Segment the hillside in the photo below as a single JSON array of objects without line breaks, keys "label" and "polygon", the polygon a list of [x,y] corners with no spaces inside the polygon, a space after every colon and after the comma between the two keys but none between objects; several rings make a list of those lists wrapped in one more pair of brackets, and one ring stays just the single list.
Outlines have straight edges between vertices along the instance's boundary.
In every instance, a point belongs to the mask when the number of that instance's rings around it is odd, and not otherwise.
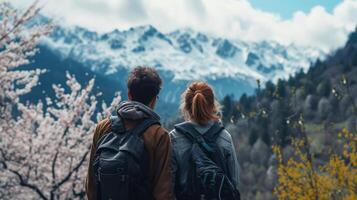
[{"label": "hillside", "polygon": [[[238,102],[233,102],[231,97],[226,96],[224,102],[226,109],[224,109],[224,117],[226,121],[239,121],[250,116],[254,118],[262,117],[262,112],[268,120],[267,125],[271,126],[269,131],[262,127],[262,123],[255,121],[260,126],[255,128],[252,132],[266,133],[270,132],[286,122],[286,120],[297,120],[301,115],[306,122],[317,123],[339,123],[354,118],[356,114],[354,108],[356,103],[357,91],[357,31],[350,35],[349,39],[344,48],[339,49],[332,55],[328,57],[323,61],[318,60],[305,74],[302,70],[287,80],[283,80],[279,79],[275,85],[271,81],[267,82],[264,87],[260,86],[252,97],[246,94],[242,95]],[[290,134],[289,131],[284,129],[280,132],[284,137]],[[266,138],[265,143],[270,144],[269,137],[261,135],[259,137]],[[269,122],[273,122],[278,125],[275,127]],[[258,131],[259,127],[266,131]]]},{"label": "hillside", "polygon": [[[270,146],[276,144],[282,146],[285,154],[291,155],[292,150],[290,143],[292,138],[308,137],[311,144],[311,152],[317,163],[326,161],[330,152],[337,152],[341,151],[337,144],[337,133],[343,128],[347,128],[351,131],[356,132],[357,111],[356,107],[357,91],[357,30],[350,35],[345,46],[323,61],[318,60],[306,73],[300,71],[287,80],[279,80],[276,85],[268,81],[264,87],[258,87],[254,95],[242,95],[238,102],[228,95],[223,99],[223,118],[227,127],[232,133],[238,147],[238,158],[242,167],[242,182],[245,199],[272,199],[272,190],[277,181],[275,156],[271,153]],[[254,187],[245,187],[245,185],[254,185]]]}]

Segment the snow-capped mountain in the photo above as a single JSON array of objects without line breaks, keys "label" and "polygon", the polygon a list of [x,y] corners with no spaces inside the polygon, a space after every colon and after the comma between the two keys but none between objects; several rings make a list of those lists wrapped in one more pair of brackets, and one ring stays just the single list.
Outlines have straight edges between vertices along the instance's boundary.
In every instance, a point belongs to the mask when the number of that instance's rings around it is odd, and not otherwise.
[{"label": "snow-capped mountain", "polygon": [[93,71],[120,81],[124,79],[129,69],[138,65],[155,66],[164,78],[164,87],[162,95],[167,102],[177,103],[180,94],[188,81],[200,79],[204,79],[214,86],[219,97],[229,94],[233,94],[237,97],[245,92],[250,93],[255,87],[257,78],[263,81],[285,78],[301,69],[305,70],[317,59],[325,55],[321,50],[310,48],[300,48],[293,45],[286,46],[273,42],[246,42],[215,37],[188,29],[184,29],[165,34],[159,31],[152,26],[142,26],[123,31],[115,30],[108,33],[100,34],[77,26],[65,27],[60,26],[48,37],[42,43],[62,58],[71,58],[89,68]]}]

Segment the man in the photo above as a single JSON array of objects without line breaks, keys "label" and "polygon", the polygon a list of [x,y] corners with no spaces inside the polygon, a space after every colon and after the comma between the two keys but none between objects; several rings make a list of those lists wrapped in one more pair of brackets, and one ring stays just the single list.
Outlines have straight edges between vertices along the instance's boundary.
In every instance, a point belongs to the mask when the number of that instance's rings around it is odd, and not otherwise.
[{"label": "man", "polygon": [[[124,128],[114,132],[113,124],[115,120],[107,119],[99,122],[94,133],[86,182],[86,193],[89,200],[102,199],[117,199],[118,197],[105,196],[106,187],[114,187],[114,193],[122,190],[127,187],[116,183],[109,184],[102,180],[106,174],[101,174],[101,170],[103,170],[103,166],[96,168],[96,165],[105,165],[105,163],[99,158],[105,149],[105,145],[111,144],[112,138],[109,140],[105,137],[110,134],[115,138],[125,134],[114,133],[122,131],[129,135],[133,132],[146,121],[159,121],[160,117],[153,111],[157,101],[159,92],[161,88],[162,81],[155,69],[146,67],[137,67],[131,71],[127,82],[128,94],[128,101],[121,102],[117,110],[118,117],[116,119],[119,124],[122,122]],[[120,194],[120,199],[133,199],[144,198],[137,196],[144,195],[146,199],[166,200],[173,199],[171,181],[170,156],[170,139],[167,131],[157,123],[153,123],[149,127],[145,127],[140,135],[144,148],[143,153],[139,153],[142,159],[136,159],[130,158],[130,154],[125,154],[121,151],[116,152],[115,159],[119,156],[123,156],[133,162],[139,162],[140,166],[147,166],[145,167],[140,167],[138,174],[131,174],[132,179],[141,179],[136,184],[141,186],[133,186],[127,191],[130,194]],[[128,151],[137,151],[138,147],[134,145],[141,143],[136,141],[133,146],[126,142]],[[129,167],[128,173],[133,173],[133,167]],[[114,152],[106,152],[107,157]],[[115,149],[122,149],[119,144]],[[129,139],[121,139],[121,143]],[[141,191],[149,191],[148,195]],[[113,176],[108,179],[116,179],[114,175]],[[147,183],[145,186],[146,178],[147,176]],[[123,197],[128,195],[132,197]],[[125,163],[130,161],[124,161]],[[137,189],[141,187],[141,190]]]}]

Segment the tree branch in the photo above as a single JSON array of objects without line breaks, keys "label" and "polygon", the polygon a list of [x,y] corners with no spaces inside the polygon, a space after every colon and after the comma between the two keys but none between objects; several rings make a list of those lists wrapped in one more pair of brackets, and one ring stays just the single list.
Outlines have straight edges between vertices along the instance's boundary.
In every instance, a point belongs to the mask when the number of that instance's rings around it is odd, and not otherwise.
[{"label": "tree branch", "polygon": [[24,187],[26,187],[32,190],[36,193],[42,198],[40,199],[46,200],[48,199],[43,193],[36,185],[28,183],[23,177],[20,173],[14,170],[10,169],[4,159],[4,160],[0,162],[3,164],[4,169],[5,169],[10,172],[17,176],[20,182],[19,184]]},{"label": "tree branch", "polygon": [[59,152],[58,148],[56,151],[56,153],[53,160],[51,168],[52,174],[52,180],[54,184],[55,182],[56,177],[55,170],[55,166]]},{"label": "tree branch", "polygon": [[89,152],[89,150],[87,150],[83,155],[82,157],[76,166],[71,170],[70,171],[62,180],[53,186],[51,192],[51,196],[53,195],[55,190],[56,190],[62,185],[69,180],[74,172],[75,172],[81,167],[85,160]]},{"label": "tree branch", "polygon": [[[16,23],[7,33],[3,34],[0,38],[0,42],[10,35],[11,33],[15,32],[16,29],[22,24],[26,22],[25,17],[29,14],[32,9],[35,9],[36,5],[38,4],[38,0],[36,0],[25,12]],[[39,9],[36,9],[36,10],[34,16],[39,12]]]}]

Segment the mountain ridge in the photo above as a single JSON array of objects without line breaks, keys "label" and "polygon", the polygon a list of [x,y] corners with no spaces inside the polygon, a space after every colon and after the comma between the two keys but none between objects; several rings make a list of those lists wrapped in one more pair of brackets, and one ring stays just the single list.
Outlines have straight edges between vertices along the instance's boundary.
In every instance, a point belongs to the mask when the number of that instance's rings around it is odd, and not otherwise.
[{"label": "mountain ridge", "polygon": [[[193,30],[189,28],[181,29],[167,33],[162,33],[152,25],[133,27],[126,30],[115,30],[105,33],[100,33],[78,26],[58,25],[50,35],[43,38],[41,42],[41,51],[32,64],[35,66],[42,63],[48,63],[48,65],[60,66],[64,69],[69,70],[79,65],[81,70],[72,70],[76,76],[82,77],[89,70],[94,77],[101,77],[96,83],[102,88],[110,88],[103,94],[105,99],[111,99],[114,88],[120,88],[121,94],[126,94],[125,82],[128,74],[133,67],[141,65],[155,67],[163,79],[163,87],[160,94],[160,102],[163,106],[177,110],[180,102],[181,94],[186,88],[188,83],[195,80],[204,80],[214,87],[217,99],[222,100],[227,94],[238,98],[243,94],[253,94],[257,86],[257,79],[261,84],[267,81],[276,81],[281,78],[286,78],[302,70],[307,71],[310,65],[320,58],[326,57],[326,53],[320,50],[311,48],[303,48],[293,45],[283,45],[273,41],[249,42],[218,37]],[[42,23],[50,23],[49,18],[40,15],[30,26]],[[52,73],[57,72],[52,66],[42,66]],[[61,79],[65,79],[64,74],[60,73],[62,78],[55,77]],[[51,60],[48,60],[47,55],[51,55]],[[163,116],[166,109],[161,109]],[[169,115],[178,115],[173,112]],[[52,84],[51,80],[48,84]]]},{"label": "mountain ridge", "polygon": [[[58,51],[64,56],[76,57],[82,62],[93,62],[87,65],[100,65],[96,69],[92,67],[92,70],[104,70],[108,74],[114,73],[118,68],[123,67],[129,68],[144,63],[166,71],[174,72],[175,76],[175,80],[183,80],[202,79],[212,76],[224,77],[247,78],[253,80],[250,84],[254,84],[256,78],[263,81],[285,77],[287,79],[286,73],[294,73],[302,68],[306,71],[311,63],[325,55],[322,51],[310,48],[300,49],[295,46],[284,46],[278,43],[274,42],[247,43],[242,41],[234,41],[222,38],[214,38],[200,32],[196,32],[192,30],[178,30],[165,35],[149,24],[148,26],[141,26],[122,31],[117,30],[107,33],[100,34],[77,26],[68,28],[58,27],[51,36],[45,39],[45,43],[51,48]],[[251,62],[252,55],[257,62]]]},{"label": "mountain ridge", "polygon": [[280,78],[286,78],[302,69],[306,71],[315,60],[327,55],[320,50],[309,48],[302,49],[292,45],[285,46],[273,41],[269,42],[251,43],[216,37],[189,29],[178,30],[165,34],[150,25],[131,28],[127,30],[120,30],[116,29],[107,33],[99,33],[77,26],[58,26],[51,35],[43,39],[42,44],[48,50],[52,51],[62,59],[72,59],[96,73],[113,78],[119,82],[124,81],[128,72],[134,66],[143,65],[155,67],[164,78],[164,88],[162,92],[162,99],[166,102],[178,104],[182,92],[188,83],[193,80],[205,80],[215,87],[218,98],[222,99],[225,95],[232,94],[237,97],[244,93],[252,93],[256,87],[256,80],[263,82],[270,80],[274,81]]}]

